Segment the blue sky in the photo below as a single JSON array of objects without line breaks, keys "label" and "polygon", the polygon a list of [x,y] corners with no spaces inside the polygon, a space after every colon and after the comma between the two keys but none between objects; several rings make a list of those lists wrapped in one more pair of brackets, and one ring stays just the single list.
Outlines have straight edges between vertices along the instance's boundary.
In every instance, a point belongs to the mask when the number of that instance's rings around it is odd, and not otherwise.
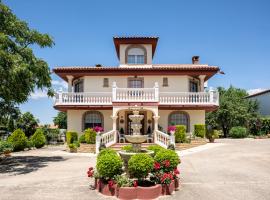
[{"label": "blue sky", "polygon": [[[134,1],[122,0],[79,0],[75,1],[55,0],[38,1],[34,0],[23,1],[19,0],[2,1],[7,4],[20,19],[27,21],[30,27],[49,34],[54,38],[55,44],[53,48],[42,49],[34,48],[36,55],[46,60],[52,70],[55,66],[93,65],[99,63],[110,66],[119,65],[112,40],[112,36],[138,35],[149,36],[153,35],[160,37],[153,63],[191,63],[192,55],[199,55],[202,63],[220,66],[227,75],[217,75],[209,81],[209,86],[222,86],[227,87],[231,85],[245,89],[270,88],[270,25],[269,21],[270,17],[270,1],[266,0],[203,0],[170,0],[164,1],[152,0],[138,0]],[[23,112],[30,111],[43,123],[51,123],[57,112],[53,108],[53,102],[38,90],[37,93],[29,98],[29,101],[20,106]],[[64,88],[65,84],[56,76],[52,74],[53,84],[56,89]]]}]

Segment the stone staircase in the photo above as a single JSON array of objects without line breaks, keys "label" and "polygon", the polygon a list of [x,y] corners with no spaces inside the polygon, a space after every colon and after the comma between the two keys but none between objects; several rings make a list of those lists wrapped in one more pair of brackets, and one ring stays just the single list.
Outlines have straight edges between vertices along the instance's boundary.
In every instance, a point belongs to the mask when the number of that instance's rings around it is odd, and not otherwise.
[{"label": "stone staircase", "polygon": [[[111,148],[117,151],[121,150],[123,146],[130,145],[132,144],[130,143],[117,143],[108,148]],[[154,143],[142,143],[142,149],[147,149],[148,146],[155,145]]]}]

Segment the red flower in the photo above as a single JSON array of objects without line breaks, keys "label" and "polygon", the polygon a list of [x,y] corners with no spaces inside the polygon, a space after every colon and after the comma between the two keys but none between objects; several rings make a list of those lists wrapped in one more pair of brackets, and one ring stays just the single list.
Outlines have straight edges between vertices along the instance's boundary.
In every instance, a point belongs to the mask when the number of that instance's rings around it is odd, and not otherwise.
[{"label": "red flower", "polygon": [[109,180],[108,183],[109,188],[112,188],[114,185],[114,181],[113,180]]},{"label": "red flower", "polygon": [[133,186],[136,187],[138,186],[138,181],[136,180],[133,181]]},{"label": "red flower", "polygon": [[93,169],[93,167],[91,167],[90,166],[89,171],[92,171]]},{"label": "red flower", "polygon": [[88,171],[88,177],[93,177],[94,172],[92,171]]},{"label": "red flower", "polygon": [[165,160],[164,162],[163,160],[163,164],[166,166],[164,167],[170,167],[170,161],[169,160]]},{"label": "red flower", "polygon": [[160,168],[160,164],[157,162],[154,163],[154,168],[155,170],[159,170]]},{"label": "red flower", "polygon": [[180,174],[179,170],[176,168],[174,170],[174,174],[176,175]]}]

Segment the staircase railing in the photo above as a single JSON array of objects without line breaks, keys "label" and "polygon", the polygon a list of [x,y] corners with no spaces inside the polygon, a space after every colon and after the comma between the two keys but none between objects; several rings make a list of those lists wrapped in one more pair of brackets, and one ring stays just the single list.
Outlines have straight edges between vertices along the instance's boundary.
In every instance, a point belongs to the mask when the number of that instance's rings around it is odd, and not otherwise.
[{"label": "staircase railing", "polygon": [[101,144],[103,144],[107,147],[111,146],[117,142],[117,134],[116,130],[111,130],[111,131],[104,133],[100,135],[101,134],[97,134],[96,139],[96,154],[100,153],[99,152],[99,148]]},{"label": "staircase railing", "polygon": [[167,148],[168,146],[168,145],[172,144],[175,145],[175,136],[173,135],[169,135],[165,133],[158,130],[155,131],[154,142],[157,144],[163,147],[163,148]]}]

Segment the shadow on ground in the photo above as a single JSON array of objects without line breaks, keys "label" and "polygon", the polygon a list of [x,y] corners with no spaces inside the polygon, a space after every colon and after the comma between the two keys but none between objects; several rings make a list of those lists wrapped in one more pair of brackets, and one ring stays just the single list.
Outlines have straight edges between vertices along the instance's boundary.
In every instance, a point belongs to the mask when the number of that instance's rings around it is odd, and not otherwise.
[{"label": "shadow on ground", "polygon": [[8,157],[2,160],[0,160],[0,174],[8,173],[11,175],[17,175],[30,173],[39,169],[47,166],[49,162],[55,162],[67,160],[60,156],[47,157],[37,156],[11,156],[13,157]]}]

